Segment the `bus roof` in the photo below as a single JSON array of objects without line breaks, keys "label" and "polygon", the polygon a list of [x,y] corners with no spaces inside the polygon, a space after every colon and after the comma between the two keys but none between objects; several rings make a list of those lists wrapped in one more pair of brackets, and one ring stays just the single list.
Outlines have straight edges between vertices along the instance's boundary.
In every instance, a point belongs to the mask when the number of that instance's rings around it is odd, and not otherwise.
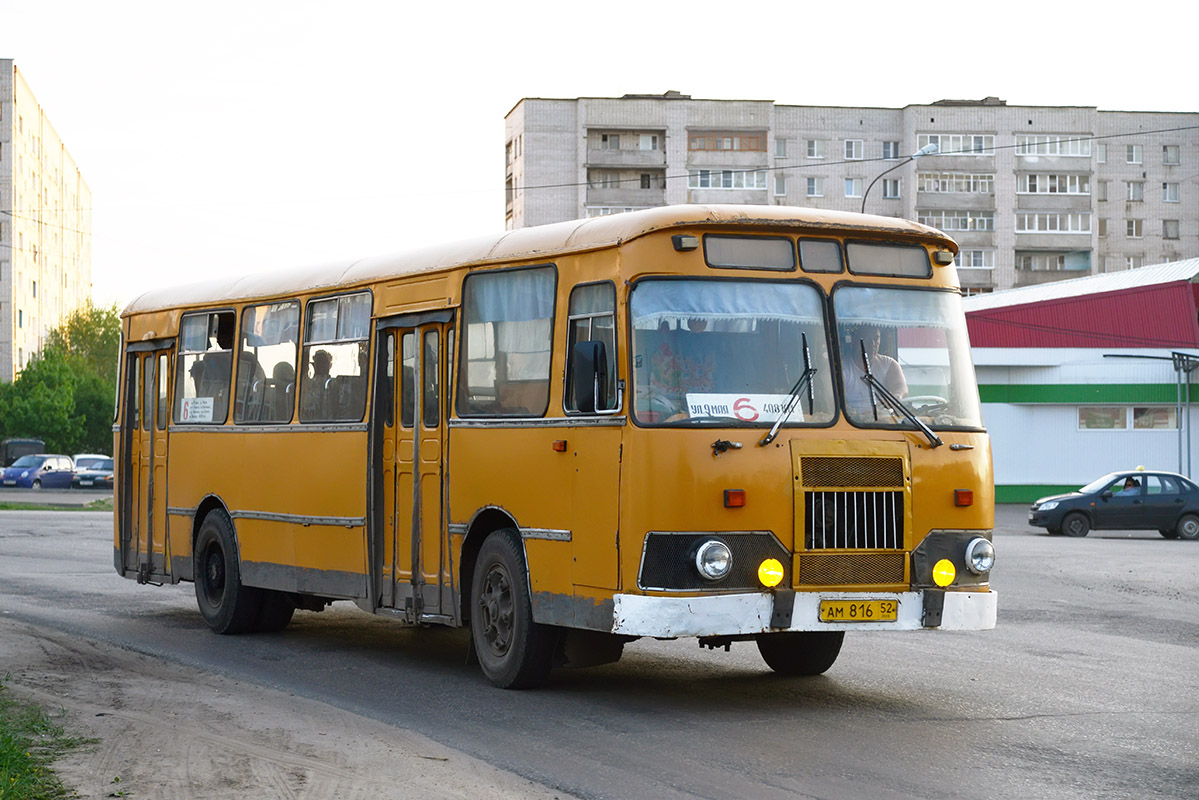
[{"label": "bus roof", "polygon": [[659,230],[696,225],[757,225],[768,228],[780,226],[802,228],[810,231],[833,230],[912,237],[938,241],[956,252],[957,246],[951,238],[931,227],[896,218],[808,208],[762,205],[686,205],[661,207],[514,230],[405,252],[313,267],[226,277],[145,292],[127,305],[121,316],[188,306],[289,296],[307,291],[365,285],[378,280],[471,265],[484,265],[541,258],[613,246]]}]

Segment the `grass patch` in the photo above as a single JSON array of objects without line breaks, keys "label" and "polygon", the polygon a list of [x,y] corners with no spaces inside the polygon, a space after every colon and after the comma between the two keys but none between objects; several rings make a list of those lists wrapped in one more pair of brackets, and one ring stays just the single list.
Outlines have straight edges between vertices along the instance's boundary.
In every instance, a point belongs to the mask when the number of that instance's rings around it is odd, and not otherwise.
[{"label": "grass patch", "polygon": [[112,511],[114,506],[112,497],[102,497],[83,505],[61,505],[0,501],[0,510],[29,511]]},{"label": "grass patch", "polygon": [[54,761],[64,753],[93,741],[68,735],[38,706],[20,703],[0,680],[0,800],[57,800],[74,796],[74,792],[65,787],[51,768]]}]

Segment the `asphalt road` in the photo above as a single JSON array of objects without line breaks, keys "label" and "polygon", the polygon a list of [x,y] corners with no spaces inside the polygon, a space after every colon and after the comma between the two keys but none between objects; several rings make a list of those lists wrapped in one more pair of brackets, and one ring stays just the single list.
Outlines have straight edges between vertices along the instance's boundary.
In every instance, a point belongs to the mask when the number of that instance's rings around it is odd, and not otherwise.
[{"label": "asphalt road", "polygon": [[992,632],[850,634],[835,667],[819,678],[783,679],[767,671],[751,642],[734,645],[731,652],[700,650],[693,640],[634,642],[617,665],[556,673],[548,688],[527,693],[494,690],[465,659],[464,631],[411,629],[340,604],[320,614],[300,612],[286,632],[267,636],[219,637],[206,631],[195,608],[191,587],[146,587],[118,578],[112,570],[111,515],[82,512],[0,512],[0,614],[315,699],[395,727],[408,729],[549,787],[585,798],[1133,798],[1199,798],[1199,543],[1163,540],[1157,533],[1094,532],[1086,539],[1053,538],[1024,524],[1025,507],[1007,506],[998,511],[994,584],[1000,593],[999,627]]}]

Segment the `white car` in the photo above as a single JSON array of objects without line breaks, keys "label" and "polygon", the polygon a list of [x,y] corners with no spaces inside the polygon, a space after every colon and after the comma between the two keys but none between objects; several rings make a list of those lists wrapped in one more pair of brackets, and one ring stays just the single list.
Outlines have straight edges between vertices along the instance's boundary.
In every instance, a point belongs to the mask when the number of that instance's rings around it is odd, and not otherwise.
[{"label": "white car", "polygon": [[83,453],[74,455],[73,459],[75,471],[90,469],[95,468],[100,462],[111,460],[111,456],[99,454]]}]

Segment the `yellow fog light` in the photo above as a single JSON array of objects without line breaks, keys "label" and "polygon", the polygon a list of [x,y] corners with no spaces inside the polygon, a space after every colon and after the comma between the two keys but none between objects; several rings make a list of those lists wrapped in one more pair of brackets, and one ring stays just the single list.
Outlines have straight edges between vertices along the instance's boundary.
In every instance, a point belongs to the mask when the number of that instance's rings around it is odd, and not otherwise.
[{"label": "yellow fog light", "polygon": [[780,583],[784,576],[784,571],[783,566],[779,560],[772,558],[768,558],[759,565],[758,572],[758,577],[763,586],[770,588],[774,587]]},{"label": "yellow fog light", "polygon": [[933,572],[933,579],[937,586],[942,587],[946,587],[953,583],[956,576],[956,571],[952,562],[947,559],[941,559],[934,565]]}]

